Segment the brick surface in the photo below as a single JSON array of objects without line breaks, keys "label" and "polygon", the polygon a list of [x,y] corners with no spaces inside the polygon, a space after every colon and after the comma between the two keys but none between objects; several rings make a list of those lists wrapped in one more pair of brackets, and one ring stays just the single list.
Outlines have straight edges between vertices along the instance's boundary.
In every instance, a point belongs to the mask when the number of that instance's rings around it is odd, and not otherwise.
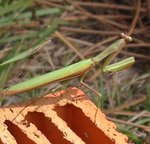
[{"label": "brick surface", "polygon": [[128,138],[124,135],[116,131],[116,127],[115,124],[107,120],[105,115],[99,110],[97,112],[97,107],[89,100],[87,99],[85,94],[80,90],[76,88],[70,88],[66,90],[58,92],[54,94],[49,94],[37,100],[22,111],[25,105],[18,105],[7,108],[1,108],[0,111],[1,115],[0,120],[0,144],[17,144],[15,143],[22,144],[127,144]]}]

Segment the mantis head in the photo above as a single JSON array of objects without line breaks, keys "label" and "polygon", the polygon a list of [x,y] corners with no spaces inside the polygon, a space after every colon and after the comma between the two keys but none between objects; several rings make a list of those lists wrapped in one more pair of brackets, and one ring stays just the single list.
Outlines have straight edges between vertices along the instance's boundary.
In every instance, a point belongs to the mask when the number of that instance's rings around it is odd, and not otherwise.
[{"label": "mantis head", "polygon": [[121,33],[121,37],[124,39],[125,39],[126,42],[131,42],[132,41],[132,37],[129,36],[123,33]]}]

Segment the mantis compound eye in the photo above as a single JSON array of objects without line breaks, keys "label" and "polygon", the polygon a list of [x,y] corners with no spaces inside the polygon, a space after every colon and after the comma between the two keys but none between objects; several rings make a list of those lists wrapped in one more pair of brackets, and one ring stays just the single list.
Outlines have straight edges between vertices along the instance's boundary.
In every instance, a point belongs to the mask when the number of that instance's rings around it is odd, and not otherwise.
[{"label": "mantis compound eye", "polygon": [[132,37],[129,36],[123,33],[121,33],[121,37],[127,41],[127,42],[131,42],[132,41]]}]

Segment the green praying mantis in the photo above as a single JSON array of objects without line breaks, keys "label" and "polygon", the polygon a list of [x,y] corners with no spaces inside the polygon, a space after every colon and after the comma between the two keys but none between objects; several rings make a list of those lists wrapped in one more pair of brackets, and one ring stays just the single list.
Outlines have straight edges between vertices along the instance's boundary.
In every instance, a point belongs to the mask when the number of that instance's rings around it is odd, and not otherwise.
[{"label": "green praying mantis", "polygon": [[116,53],[117,53],[120,48],[121,47],[125,46],[128,41],[132,41],[132,39],[130,36],[123,34],[122,33],[122,38],[114,42],[103,51],[101,53],[94,57],[87,59],[81,61],[65,67],[36,77],[30,79],[17,84],[15,84],[5,89],[0,90],[0,94],[6,96],[14,95],[20,93],[26,92],[31,90],[36,89],[45,85],[66,80],[75,78],[83,75],[87,72],[97,64],[101,62],[104,63],[102,70],[105,72],[114,72],[119,71],[128,67],[132,65],[135,61],[134,57],[131,57],[116,63],[112,64],[109,65],[110,61],[110,57],[111,57]]}]

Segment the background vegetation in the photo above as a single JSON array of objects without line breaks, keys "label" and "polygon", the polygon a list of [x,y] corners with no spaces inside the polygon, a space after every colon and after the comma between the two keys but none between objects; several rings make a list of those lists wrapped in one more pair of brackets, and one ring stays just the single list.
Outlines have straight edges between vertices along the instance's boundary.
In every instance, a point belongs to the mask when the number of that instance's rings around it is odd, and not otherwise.
[{"label": "background vegetation", "polygon": [[[0,0],[0,61],[1,63],[12,57],[16,56],[21,52],[31,48],[47,40],[52,40],[44,46],[35,54],[18,62],[9,64],[0,69],[0,87],[3,88],[14,84],[37,75],[61,68],[65,66],[81,60],[87,58],[91,57],[101,52],[107,46],[119,37],[121,32],[127,33],[131,29],[131,24],[135,16],[139,0],[132,0],[120,1],[114,0],[110,1],[104,0],[99,1],[93,0],[83,1],[75,0],[73,1],[65,0]],[[136,59],[136,64],[129,69],[116,73],[103,75],[100,71],[100,67],[98,66],[87,75],[85,81],[92,87],[102,94],[102,99],[100,103],[96,98],[97,96],[87,89],[79,85],[79,80],[75,80],[59,84],[53,84],[37,90],[11,97],[6,98],[2,100],[1,105],[7,105],[21,101],[27,100],[36,96],[41,96],[47,93],[63,87],[75,86],[83,90],[98,105],[99,103],[104,112],[107,114],[109,119],[117,123],[119,130],[129,136],[131,141],[137,144],[143,143],[148,144],[150,140],[150,85],[149,81],[150,77],[150,41],[150,4],[149,0],[142,0],[140,6],[138,18],[136,22],[136,26],[132,34],[133,42],[128,44],[120,53],[114,61],[130,56],[134,56]],[[57,31],[63,38],[62,40],[56,31]]]}]

